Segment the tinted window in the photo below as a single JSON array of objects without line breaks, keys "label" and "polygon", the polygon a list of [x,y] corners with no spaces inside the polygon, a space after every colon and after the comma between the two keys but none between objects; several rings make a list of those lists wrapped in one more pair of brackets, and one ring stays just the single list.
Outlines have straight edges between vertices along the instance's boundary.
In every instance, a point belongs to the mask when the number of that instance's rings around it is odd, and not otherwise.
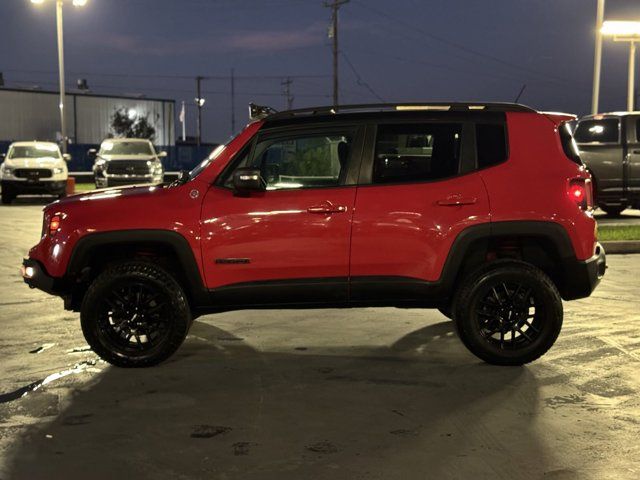
[{"label": "tinted window", "polygon": [[498,124],[478,124],[476,127],[476,134],[477,154],[478,168],[483,168],[498,164],[507,159],[507,151],[504,125]]},{"label": "tinted window", "polygon": [[636,138],[639,143],[640,141],[640,120],[639,118],[636,122]]},{"label": "tinted window", "polygon": [[259,168],[269,190],[291,188],[301,188],[335,186],[339,184],[341,174],[346,171],[352,148],[353,137],[346,135],[309,135],[307,136],[293,137],[275,141],[267,140],[257,144],[253,159],[249,164],[255,168]]},{"label": "tinted window", "polygon": [[382,125],[378,127],[374,164],[373,183],[406,182],[436,180],[456,175],[459,169],[460,149],[462,126],[458,124],[444,124],[433,123],[429,124],[397,125]]},{"label": "tinted window", "polygon": [[608,143],[617,143],[619,140],[619,123],[618,119],[603,119],[601,120],[584,120],[579,122],[574,135],[575,140],[579,143],[589,143],[593,142]]},{"label": "tinted window", "polygon": [[577,164],[582,165],[582,161],[579,155],[578,149],[572,134],[571,129],[569,122],[565,122],[559,126],[559,133],[563,150],[566,156]]}]

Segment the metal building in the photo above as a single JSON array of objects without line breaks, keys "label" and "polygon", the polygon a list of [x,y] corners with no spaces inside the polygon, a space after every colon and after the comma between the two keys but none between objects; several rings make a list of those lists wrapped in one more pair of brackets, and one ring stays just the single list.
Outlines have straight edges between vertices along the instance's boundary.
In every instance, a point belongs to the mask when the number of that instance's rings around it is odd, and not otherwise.
[{"label": "metal building", "polygon": [[[86,155],[88,148],[96,148],[110,133],[111,119],[116,110],[124,108],[133,115],[146,116],[156,131],[154,143],[159,150],[167,150],[171,156],[175,148],[175,100],[141,98],[78,93],[67,93],[65,100],[65,108],[68,134],[70,139],[69,151],[73,159],[70,165],[70,170],[90,170],[92,162]],[[52,91],[0,88],[0,151],[6,151],[8,144],[14,141],[31,140],[60,141],[60,123],[58,106],[59,100],[58,92]]]}]

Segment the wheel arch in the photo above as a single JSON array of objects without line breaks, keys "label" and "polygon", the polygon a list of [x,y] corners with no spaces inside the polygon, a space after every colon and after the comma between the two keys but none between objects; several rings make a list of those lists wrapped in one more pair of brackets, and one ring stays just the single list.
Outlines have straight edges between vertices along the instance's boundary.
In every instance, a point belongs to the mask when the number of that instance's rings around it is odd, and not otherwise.
[{"label": "wheel arch", "polygon": [[79,239],[73,249],[67,268],[66,275],[70,278],[82,279],[92,274],[91,269],[99,266],[103,266],[111,262],[126,259],[132,259],[143,254],[151,257],[158,255],[170,261],[166,266],[183,287],[187,296],[194,306],[206,305],[208,301],[208,293],[205,287],[194,253],[187,240],[184,236],[176,232],[165,230],[151,230],[141,229],[91,233]]},{"label": "wheel arch", "polygon": [[440,282],[444,292],[453,292],[457,284],[464,275],[493,259],[502,258],[516,258],[536,266],[550,276],[563,296],[568,298],[568,279],[563,267],[577,261],[570,238],[563,226],[557,223],[546,221],[505,221],[468,227],[459,234],[454,241],[442,271]]}]

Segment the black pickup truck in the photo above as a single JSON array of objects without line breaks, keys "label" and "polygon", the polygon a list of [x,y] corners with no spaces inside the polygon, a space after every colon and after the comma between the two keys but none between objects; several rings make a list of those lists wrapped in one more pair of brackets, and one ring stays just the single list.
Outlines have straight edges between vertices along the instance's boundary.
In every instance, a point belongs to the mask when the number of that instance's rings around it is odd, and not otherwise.
[{"label": "black pickup truck", "polygon": [[596,204],[609,215],[618,215],[627,208],[640,208],[640,112],[616,112],[582,117],[577,124],[574,137],[579,149],[580,156],[592,175],[595,187]]}]

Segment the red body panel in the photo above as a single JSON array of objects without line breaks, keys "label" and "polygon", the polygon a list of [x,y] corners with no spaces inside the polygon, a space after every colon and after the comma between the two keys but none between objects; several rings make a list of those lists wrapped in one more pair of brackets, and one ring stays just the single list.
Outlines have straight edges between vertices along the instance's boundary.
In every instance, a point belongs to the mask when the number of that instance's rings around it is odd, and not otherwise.
[{"label": "red body panel", "polygon": [[[476,224],[489,222],[489,204],[486,192],[478,172],[464,176],[436,182],[394,185],[378,185],[358,188],[353,225],[351,263],[351,276],[401,276],[430,281],[438,280],[451,246],[456,237],[464,228]],[[458,206],[446,204],[456,202],[469,203]]]},{"label": "red body panel", "polygon": [[[50,276],[63,277],[74,247],[79,238],[97,232],[137,229],[169,230],[179,233],[188,241],[198,265],[204,284],[209,288],[250,281],[325,277],[400,276],[432,281],[438,280],[454,240],[468,226],[493,222],[530,220],[555,222],[563,226],[569,235],[577,258],[586,259],[593,255],[595,243],[595,221],[590,213],[580,210],[567,193],[569,181],[577,177],[588,178],[588,172],[564,156],[555,122],[543,115],[534,113],[507,113],[509,159],[502,164],[452,179],[423,183],[269,191],[245,197],[235,197],[230,190],[212,185],[231,159],[261,129],[262,122],[252,123],[236,138],[192,181],[175,188],[145,187],[114,189],[71,197],[54,203],[45,209],[45,218],[57,213],[64,215],[60,230],[53,236],[46,234],[28,255],[42,263]],[[328,204],[345,209],[331,213],[310,213],[307,208]],[[217,259],[239,259],[249,259],[250,263],[216,263]]]},{"label": "red body panel", "polygon": [[[206,285],[211,288],[242,282],[285,279],[333,277],[347,277],[349,265],[349,238],[356,187],[268,191],[245,197],[234,196],[231,190],[219,187],[212,187],[207,194],[202,208],[202,261],[205,267]],[[328,201],[338,211],[331,213],[309,213],[308,207],[329,205]],[[216,259],[231,259],[248,259],[250,263],[216,263]]]},{"label": "red body panel", "polygon": [[591,213],[578,208],[567,192],[570,179],[580,177],[589,179],[589,175],[585,170],[565,157],[561,145],[556,125],[544,116],[521,113],[507,113],[509,152],[509,161],[480,172],[490,194],[492,222],[525,220],[550,221],[562,225],[568,233],[578,259],[587,259],[594,255],[596,222]]}]

